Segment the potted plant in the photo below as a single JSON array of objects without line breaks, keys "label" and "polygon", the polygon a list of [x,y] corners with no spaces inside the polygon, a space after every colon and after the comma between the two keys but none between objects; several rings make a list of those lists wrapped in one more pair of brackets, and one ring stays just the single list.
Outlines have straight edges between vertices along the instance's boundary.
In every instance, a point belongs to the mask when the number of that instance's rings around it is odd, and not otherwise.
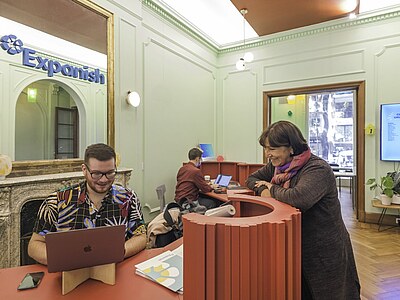
[{"label": "potted plant", "polygon": [[392,173],[389,173],[385,176],[381,177],[379,183],[375,178],[371,178],[367,180],[366,184],[370,186],[370,190],[374,190],[378,187],[379,188],[381,193],[380,198],[380,199],[384,205],[390,205],[392,202],[392,198],[394,194],[394,181],[392,177]]},{"label": "potted plant", "polygon": [[400,172],[398,171],[396,171],[391,173],[391,177],[392,177],[394,182],[394,186],[393,188],[394,194],[392,198],[392,204],[400,204]]}]

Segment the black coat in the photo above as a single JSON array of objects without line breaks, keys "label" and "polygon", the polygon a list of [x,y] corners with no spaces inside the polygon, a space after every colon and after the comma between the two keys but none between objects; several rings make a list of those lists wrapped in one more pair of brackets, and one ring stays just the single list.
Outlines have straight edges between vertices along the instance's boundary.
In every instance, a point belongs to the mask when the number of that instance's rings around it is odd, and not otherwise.
[{"label": "black coat", "polygon": [[[312,154],[310,159],[290,181],[290,187],[286,189],[277,185],[273,185],[270,190],[272,197],[280,201],[300,209],[302,213],[302,280],[307,284],[313,299],[320,300],[332,299],[345,300],[360,299],[360,286],[350,238],[342,218],[335,177],[331,168],[326,162]],[[270,181],[274,173],[274,167],[270,163],[249,176],[247,183],[248,187],[255,190],[258,195],[266,187],[254,188],[255,181],[260,180]]]}]

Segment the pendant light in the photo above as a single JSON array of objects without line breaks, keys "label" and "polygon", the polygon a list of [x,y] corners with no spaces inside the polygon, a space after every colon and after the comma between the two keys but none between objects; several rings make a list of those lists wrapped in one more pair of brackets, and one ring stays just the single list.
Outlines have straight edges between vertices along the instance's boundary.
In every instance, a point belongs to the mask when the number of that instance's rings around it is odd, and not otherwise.
[{"label": "pendant light", "polygon": [[[254,56],[252,52],[247,52],[236,62],[236,66],[237,70],[244,70],[246,67],[246,63],[252,62],[254,58]],[[243,48],[245,48],[245,29],[246,21],[245,16],[248,12],[249,11],[245,8],[239,10],[243,17]]]}]

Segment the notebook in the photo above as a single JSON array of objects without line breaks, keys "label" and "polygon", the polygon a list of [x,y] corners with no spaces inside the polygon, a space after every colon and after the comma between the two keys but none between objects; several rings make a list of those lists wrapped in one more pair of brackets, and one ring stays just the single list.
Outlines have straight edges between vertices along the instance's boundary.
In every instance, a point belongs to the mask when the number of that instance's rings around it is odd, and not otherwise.
[{"label": "notebook", "polygon": [[124,259],[124,251],[125,235],[126,225],[117,225],[115,226],[105,226],[87,229],[72,230],[60,232],[53,232],[47,233],[45,237],[48,265],[48,272],[54,272],[65,271],[106,264],[119,262]]},{"label": "notebook", "polygon": [[232,176],[228,175],[225,175],[219,174],[215,180],[214,183],[219,185],[221,187],[227,187],[229,184],[231,180]]}]

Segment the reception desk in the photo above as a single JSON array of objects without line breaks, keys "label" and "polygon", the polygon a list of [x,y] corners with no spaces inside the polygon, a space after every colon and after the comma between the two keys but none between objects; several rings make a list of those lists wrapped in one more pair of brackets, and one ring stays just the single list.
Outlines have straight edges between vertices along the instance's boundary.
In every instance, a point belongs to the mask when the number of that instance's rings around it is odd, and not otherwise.
[{"label": "reception desk", "polygon": [[184,226],[184,290],[185,298],[190,300],[249,299],[301,299],[301,215],[297,209],[271,198],[266,198],[248,195],[229,190],[227,194],[220,194],[208,193],[208,196],[213,197],[225,202],[229,201],[235,208],[236,214],[232,217],[211,217],[198,214],[188,214],[183,216]]},{"label": "reception desk", "polygon": [[245,186],[245,182],[249,175],[254,172],[263,167],[265,164],[252,164],[237,162],[233,162],[225,161],[221,162],[213,161],[205,161],[201,164],[200,168],[203,174],[204,175],[208,175],[212,178],[216,178],[218,174],[231,175],[233,181],[239,182],[243,186]]}]

